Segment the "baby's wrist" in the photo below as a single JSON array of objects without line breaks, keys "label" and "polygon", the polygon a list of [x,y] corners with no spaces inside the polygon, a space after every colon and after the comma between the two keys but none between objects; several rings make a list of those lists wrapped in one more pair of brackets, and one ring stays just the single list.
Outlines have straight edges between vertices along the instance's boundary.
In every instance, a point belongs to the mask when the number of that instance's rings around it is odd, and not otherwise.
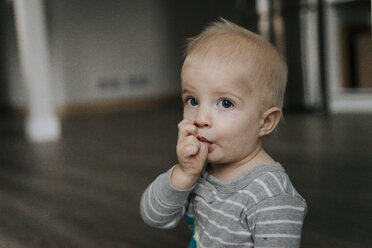
[{"label": "baby's wrist", "polygon": [[171,176],[171,183],[173,187],[177,189],[184,190],[188,189],[192,187],[196,181],[198,177],[198,175],[191,175],[185,172],[182,168],[180,164],[177,164],[173,170]]}]

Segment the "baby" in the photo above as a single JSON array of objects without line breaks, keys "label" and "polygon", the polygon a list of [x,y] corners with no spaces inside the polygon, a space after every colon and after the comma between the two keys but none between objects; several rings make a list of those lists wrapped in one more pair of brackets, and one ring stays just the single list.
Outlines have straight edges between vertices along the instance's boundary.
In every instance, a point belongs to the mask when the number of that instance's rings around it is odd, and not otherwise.
[{"label": "baby", "polygon": [[167,172],[159,176],[145,191],[141,200],[141,214],[144,221],[151,226],[162,228],[173,228],[184,215],[193,232],[190,247],[300,247],[301,232],[307,207],[305,200],[295,190],[282,166],[271,157],[262,147],[263,138],[274,130],[281,118],[283,98],[286,84],[287,68],[285,63],[272,45],[259,36],[241,27],[222,19],[206,28],[203,32],[189,41],[181,74],[182,88],[182,97],[184,104],[183,120],[178,124],[178,134],[177,151],[178,163]]}]

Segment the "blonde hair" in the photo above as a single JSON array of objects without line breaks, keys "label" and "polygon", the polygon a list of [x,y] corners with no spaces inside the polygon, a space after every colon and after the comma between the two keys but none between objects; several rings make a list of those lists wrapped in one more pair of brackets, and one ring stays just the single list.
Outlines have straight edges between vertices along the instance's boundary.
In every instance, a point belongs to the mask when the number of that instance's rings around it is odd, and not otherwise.
[{"label": "blonde hair", "polygon": [[287,78],[287,68],[286,64],[277,51],[271,44],[258,35],[233,23],[221,18],[220,21],[215,22],[208,26],[198,35],[188,40],[185,56],[185,63],[199,61],[201,60],[206,63],[212,63],[216,60],[223,63],[229,68],[236,69],[238,63],[240,68],[248,77],[247,79],[250,83],[250,87],[254,90],[259,89],[265,103],[266,107],[277,107],[282,108]]}]

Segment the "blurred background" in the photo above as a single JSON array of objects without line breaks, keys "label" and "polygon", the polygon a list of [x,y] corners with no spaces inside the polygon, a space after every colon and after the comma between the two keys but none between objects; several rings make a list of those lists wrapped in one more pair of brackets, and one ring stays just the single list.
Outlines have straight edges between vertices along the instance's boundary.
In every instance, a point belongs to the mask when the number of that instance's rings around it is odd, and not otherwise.
[{"label": "blurred background", "polygon": [[289,71],[284,113],[285,119],[275,134],[267,138],[266,149],[284,166],[297,189],[308,202],[309,207],[303,230],[302,247],[371,247],[372,209],[372,76],[371,0],[182,0],[0,0],[0,247],[187,247],[191,234],[183,222],[174,230],[157,230],[145,225],[139,215],[139,202],[142,192],[153,179],[176,163],[175,147],[177,139],[177,123],[182,119],[182,104],[179,97],[181,69],[186,38],[196,35],[208,24],[222,17],[260,34],[275,45],[287,62]]}]

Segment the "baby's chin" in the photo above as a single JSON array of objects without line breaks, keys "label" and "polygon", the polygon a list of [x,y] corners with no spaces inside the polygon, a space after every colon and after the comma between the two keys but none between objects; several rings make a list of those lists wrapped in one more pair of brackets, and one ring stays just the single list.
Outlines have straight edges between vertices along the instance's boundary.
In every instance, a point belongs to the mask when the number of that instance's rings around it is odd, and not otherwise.
[{"label": "baby's chin", "polygon": [[214,157],[213,155],[209,154],[208,155],[206,160],[206,164],[207,163],[215,165],[222,164],[221,162],[222,162],[221,160]]}]

